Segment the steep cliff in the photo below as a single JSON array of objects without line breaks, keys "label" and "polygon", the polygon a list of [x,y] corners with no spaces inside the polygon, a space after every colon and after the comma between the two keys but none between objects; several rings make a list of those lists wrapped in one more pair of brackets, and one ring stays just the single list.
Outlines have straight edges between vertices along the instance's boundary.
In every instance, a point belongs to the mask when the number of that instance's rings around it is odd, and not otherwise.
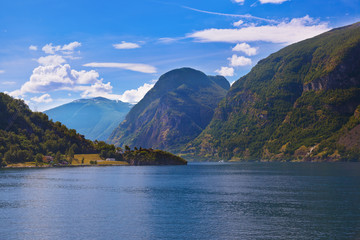
[{"label": "steep cliff", "polygon": [[258,159],[279,160],[346,160],[357,159],[358,150],[355,148],[360,145],[359,126],[358,108],[360,100],[360,22],[352,25],[336,29],[307,40],[289,46],[260,61],[249,73],[234,83],[225,98],[218,107],[210,124],[195,140],[188,144],[183,153],[189,157],[198,157],[252,160]]}]

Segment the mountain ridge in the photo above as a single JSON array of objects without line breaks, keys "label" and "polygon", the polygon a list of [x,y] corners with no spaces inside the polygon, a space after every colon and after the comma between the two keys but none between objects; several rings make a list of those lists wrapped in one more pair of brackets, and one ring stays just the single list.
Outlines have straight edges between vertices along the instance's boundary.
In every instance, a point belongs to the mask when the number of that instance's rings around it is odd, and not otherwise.
[{"label": "mountain ridge", "polygon": [[210,120],[219,101],[224,97],[227,90],[230,86],[225,77],[209,77],[200,71],[189,68],[180,68],[168,72],[162,75],[154,86],[144,97],[139,103],[134,106],[125,119],[112,134],[108,141],[121,146],[126,145],[159,148],[170,151],[176,152],[186,142],[196,137],[206,126]]},{"label": "mountain ridge", "polygon": [[93,140],[106,140],[112,132],[125,117],[133,105],[116,100],[112,100],[101,97],[95,97],[97,98],[85,99],[79,99],[63,105],[45,111],[43,112],[55,121],[61,122],[67,126],[76,130],[80,133],[86,136],[86,138]]}]

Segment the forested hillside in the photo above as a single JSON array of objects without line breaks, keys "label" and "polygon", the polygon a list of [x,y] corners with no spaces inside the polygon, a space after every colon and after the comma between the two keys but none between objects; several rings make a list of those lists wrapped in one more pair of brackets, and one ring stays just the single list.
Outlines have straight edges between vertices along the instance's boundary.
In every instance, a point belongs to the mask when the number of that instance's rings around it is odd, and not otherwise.
[{"label": "forested hillside", "polygon": [[59,152],[60,154],[89,153],[96,152],[93,143],[89,140],[87,140],[73,129],[69,129],[64,125],[59,122],[55,123],[49,120],[47,115],[39,112],[32,112],[22,100],[14,99],[4,93],[0,93],[0,159],[3,159],[5,163],[27,162],[36,160],[35,157],[37,154],[42,155],[53,155]]},{"label": "forested hillside", "polygon": [[183,152],[186,156],[196,158],[201,157],[217,159],[252,160],[266,159],[271,160],[331,161],[340,160],[358,160],[360,156],[359,152],[360,140],[360,115],[360,22],[352,25],[336,29],[307,40],[289,46],[260,61],[249,73],[234,83],[224,99],[216,110],[212,121],[199,137],[187,145]]}]

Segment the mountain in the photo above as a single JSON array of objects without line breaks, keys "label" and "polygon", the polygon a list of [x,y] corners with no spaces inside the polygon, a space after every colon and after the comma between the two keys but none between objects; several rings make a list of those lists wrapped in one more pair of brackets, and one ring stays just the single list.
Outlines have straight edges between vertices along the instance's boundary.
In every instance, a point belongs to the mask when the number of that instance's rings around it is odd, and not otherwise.
[{"label": "mountain", "polygon": [[122,146],[126,145],[131,146],[140,146],[148,148],[157,148],[173,152],[177,152],[188,142],[192,140],[203,131],[210,121],[219,102],[225,95],[230,86],[228,82],[224,77],[218,76],[208,76],[201,72],[190,68],[183,68],[170,71],[161,76],[155,85],[144,97],[140,102],[133,107],[119,127],[110,135],[109,142]]},{"label": "mountain", "polygon": [[58,122],[55,123],[49,120],[47,115],[39,112],[32,112],[25,103],[21,100],[14,99],[6,94],[0,92],[0,164],[3,159],[6,163],[33,162],[36,154],[53,155],[56,153],[65,154],[69,152],[76,153],[92,153],[96,150],[92,142],[86,139],[74,130],[70,129]]},{"label": "mountain", "polygon": [[76,100],[70,103],[48,110],[44,112],[46,114],[55,121],[59,121],[68,127],[76,130],[87,138],[93,140],[106,140],[114,129],[120,124],[130,110],[132,105],[124,102],[111,100],[100,97],[97,98]]},{"label": "mountain", "polygon": [[211,157],[217,159],[252,160],[264,159],[269,160],[285,160],[316,161],[356,160],[360,159],[360,91],[360,22],[349,26],[335,29],[310,39],[286,47],[262,60],[246,75],[234,83],[224,99],[216,110],[212,121],[202,133],[184,149],[183,153],[189,157]]}]

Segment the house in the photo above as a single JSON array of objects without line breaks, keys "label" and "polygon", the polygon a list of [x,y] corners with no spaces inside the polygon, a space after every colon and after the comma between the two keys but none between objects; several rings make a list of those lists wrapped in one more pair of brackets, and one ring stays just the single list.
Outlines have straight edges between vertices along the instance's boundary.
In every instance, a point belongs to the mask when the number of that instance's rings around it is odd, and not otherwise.
[{"label": "house", "polygon": [[115,158],[106,158],[106,161],[116,161]]},{"label": "house", "polygon": [[55,159],[51,156],[43,156],[42,162],[43,161],[45,163],[49,163],[53,161]]}]

